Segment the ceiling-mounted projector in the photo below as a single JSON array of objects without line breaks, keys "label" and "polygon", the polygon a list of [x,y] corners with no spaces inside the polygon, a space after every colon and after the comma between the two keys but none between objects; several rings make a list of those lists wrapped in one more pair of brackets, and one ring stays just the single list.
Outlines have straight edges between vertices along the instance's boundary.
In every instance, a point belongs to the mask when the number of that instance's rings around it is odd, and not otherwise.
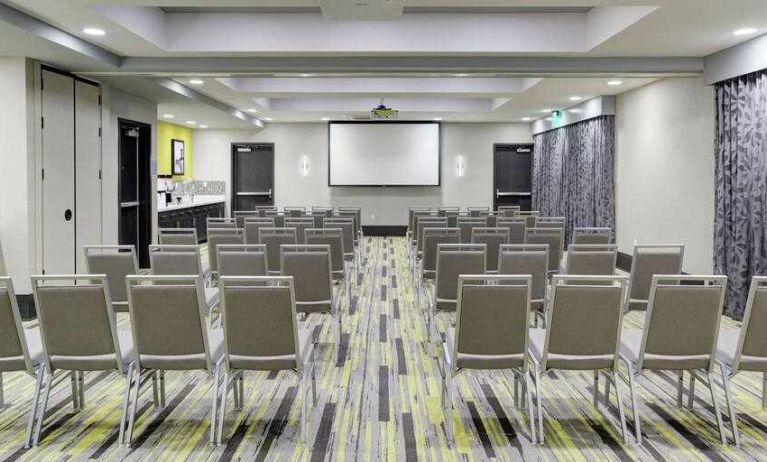
[{"label": "ceiling-mounted projector", "polygon": [[372,110],[371,109],[370,118],[373,120],[390,120],[397,119],[398,115],[398,110],[393,109],[385,106],[382,100],[380,104]]},{"label": "ceiling-mounted projector", "polygon": [[320,0],[320,6],[324,19],[347,20],[381,20],[396,19],[402,16],[404,7],[403,0]]}]

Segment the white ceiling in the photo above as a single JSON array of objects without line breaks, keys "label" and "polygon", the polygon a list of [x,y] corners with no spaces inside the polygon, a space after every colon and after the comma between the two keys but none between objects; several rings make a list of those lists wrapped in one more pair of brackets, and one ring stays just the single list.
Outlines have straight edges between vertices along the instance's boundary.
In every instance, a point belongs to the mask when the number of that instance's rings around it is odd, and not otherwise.
[{"label": "white ceiling", "polygon": [[[368,21],[324,19],[315,0],[0,0],[4,3],[112,53],[118,65],[42,35],[37,28],[24,27],[0,16],[0,56],[28,56],[99,79],[159,103],[159,114],[174,113],[176,123],[193,120],[215,128],[253,128],[252,123],[232,115],[225,105],[238,110],[258,109],[250,115],[286,122],[365,117],[381,98],[407,119],[439,118],[458,121],[519,121],[524,117],[541,118],[543,109],[559,109],[574,105],[569,96],[590,97],[627,91],[660,78],[700,73],[702,57],[767,32],[767,9],[763,0],[405,0],[402,18]],[[196,99],[159,87],[156,79],[168,77],[204,96]],[[100,27],[107,32],[102,38],[83,35],[84,27]],[[735,36],[733,30],[745,27],[757,28],[755,35]],[[611,78],[623,81],[621,86],[606,85]],[[203,85],[190,85],[190,78],[202,78]]]}]

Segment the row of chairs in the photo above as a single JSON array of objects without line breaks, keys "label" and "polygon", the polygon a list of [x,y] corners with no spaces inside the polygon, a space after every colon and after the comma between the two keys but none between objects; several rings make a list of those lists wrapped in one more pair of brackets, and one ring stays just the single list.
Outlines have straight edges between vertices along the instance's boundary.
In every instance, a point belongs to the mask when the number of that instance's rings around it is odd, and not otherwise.
[{"label": "row of chairs", "polygon": [[[528,275],[460,275],[458,282],[458,295],[455,327],[448,329],[443,345],[444,371],[443,394],[448,434],[452,436],[452,405],[453,379],[462,370],[511,370],[514,380],[514,402],[519,405],[518,381],[522,383],[532,439],[544,442],[541,380],[554,370],[594,371],[593,404],[598,408],[600,400],[599,376],[605,374],[604,404],[609,407],[611,388],[614,390],[623,438],[629,440],[618,377],[622,377],[629,387],[635,438],[638,444],[642,442],[641,422],[638,404],[637,383],[651,371],[666,371],[678,376],[677,405],[683,407],[684,371],[689,375],[687,408],[693,409],[696,380],[705,383],[709,389],[721,443],[727,444],[713,370],[718,365],[734,442],[741,445],[730,381],[741,371],[763,372],[764,376],[763,407],[767,407],[767,346],[763,334],[767,326],[767,277],[753,277],[744,318],[740,328],[719,329],[727,283],[726,276],[694,276],[671,274],[652,276],[643,329],[623,328],[623,302],[628,292],[628,279],[624,276],[581,276],[557,275],[552,278],[550,304],[547,313],[547,329],[527,329],[532,297],[532,277]],[[625,374],[621,374],[619,363],[625,364]]]},{"label": "row of chairs", "polygon": [[158,411],[165,408],[165,371],[204,371],[212,380],[210,442],[221,443],[228,395],[232,391],[235,409],[241,410],[244,402],[243,374],[247,371],[292,371],[298,375],[301,392],[301,435],[305,435],[309,381],[312,386],[312,402],[316,403],[314,342],[308,325],[297,322],[296,280],[289,276],[222,276],[219,282],[221,289],[221,326],[214,328],[207,323],[202,277],[193,275],[131,275],[125,281],[131,320],[129,329],[118,328],[106,275],[32,276],[32,284],[39,320],[37,327],[27,328],[22,324],[11,278],[0,277],[0,372],[25,371],[36,381],[29,413],[25,446],[29,447],[38,443],[52,389],[70,378],[73,405],[76,412],[85,407],[84,371],[115,371],[126,377],[118,439],[120,445],[130,445],[139,401],[150,379],[154,406]]}]

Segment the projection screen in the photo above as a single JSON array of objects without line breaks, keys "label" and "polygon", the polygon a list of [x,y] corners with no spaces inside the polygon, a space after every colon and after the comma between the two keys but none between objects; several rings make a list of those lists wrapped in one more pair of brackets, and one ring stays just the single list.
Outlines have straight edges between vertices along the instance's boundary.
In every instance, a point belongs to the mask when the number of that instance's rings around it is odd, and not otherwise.
[{"label": "projection screen", "polygon": [[330,122],[329,127],[329,186],[438,186],[440,182],[440,124],[435,122]]}]

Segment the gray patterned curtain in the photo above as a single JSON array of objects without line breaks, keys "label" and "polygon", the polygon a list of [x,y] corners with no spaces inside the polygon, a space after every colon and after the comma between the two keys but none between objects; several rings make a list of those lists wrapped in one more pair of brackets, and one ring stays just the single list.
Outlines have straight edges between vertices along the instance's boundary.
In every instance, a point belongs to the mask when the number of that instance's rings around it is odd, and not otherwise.
[{"label": "gray patterned curtain", "polygon": [[767,163],[767,71],[763,71],[716,84],[717,125],[716,130],[717,150],[715,172],[715,199],[716,205],[714,239],[714,265],[716,274],[728,275],[729,281],[724,311],[739,320],[743,315],[751,277],[767,274]]},{"label": "gray patterned curtain", "polygon": [[602,116],[596,118],[542,133],[534,137],[534,150],[532,188],[533,210],[539,210],[542,216],[564,216],[566,220],[565,238],[568,243],[574,227],[607,227],[614,228],[614,172],[613,168],[614,148],[614,116]]}]

